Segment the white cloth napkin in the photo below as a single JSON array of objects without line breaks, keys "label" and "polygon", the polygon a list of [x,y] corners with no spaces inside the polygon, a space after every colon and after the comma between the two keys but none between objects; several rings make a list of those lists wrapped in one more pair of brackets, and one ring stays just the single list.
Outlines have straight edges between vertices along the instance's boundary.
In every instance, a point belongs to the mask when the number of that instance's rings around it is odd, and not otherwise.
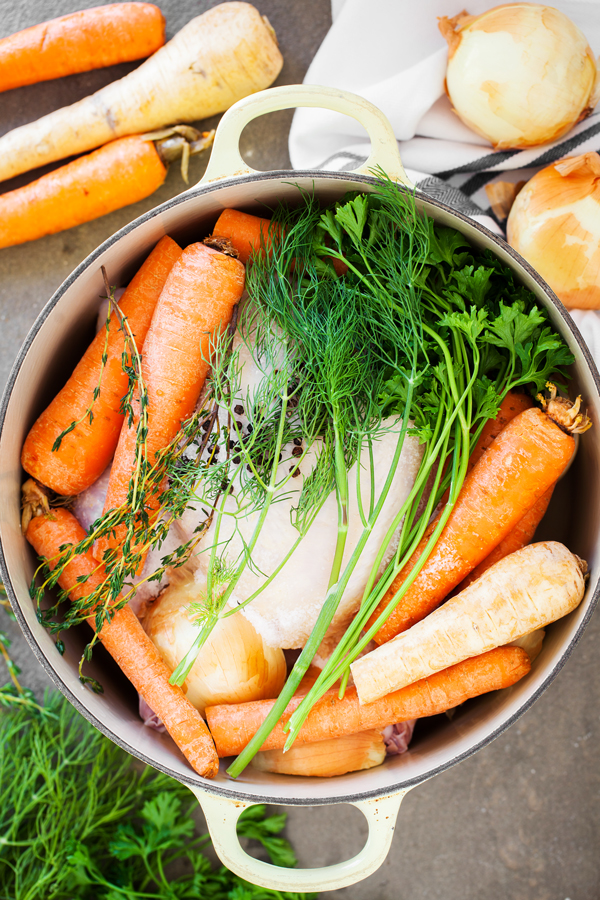
[{"label": "white cloth napkin", "polygon": [[[419,188],[476,219],[501,235],[501,229],[494,222],[484,186],[496,180],[513,181],[528,180],[538,169],[560,158],[589,151],[600,151],[600,107],[557,142],[526,150],[494,151],[491,145],[461,122],[453,112],[443,89],[448,48],[437,27],[437,16],[454,16],[464,8],[475,15],[500,4],[495,0],[332,0],[333,24],[306,73],[305,83],[327,85],[359,93],[380,108],[391,122],[408,176]],[[328,110],[301,108],[295,112],[288,144],[293,167],[351,171],[368,158],[369,138],[355,119]],[[550,0],[549,4],[564,12],[584,33],[596,57],[600,54],[600,0]],[[579,313],[574,318],[596,361],[600,365],[600,312]]]}]

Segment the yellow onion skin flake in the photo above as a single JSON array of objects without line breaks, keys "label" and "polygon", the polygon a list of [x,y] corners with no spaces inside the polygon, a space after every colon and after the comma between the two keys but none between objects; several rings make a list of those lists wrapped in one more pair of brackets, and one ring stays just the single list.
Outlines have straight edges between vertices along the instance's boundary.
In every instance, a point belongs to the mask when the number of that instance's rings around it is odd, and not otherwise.
[{"label": "yellow onion skin flake", "polygon": [[471,129],[491,142],[496,149],[522,149],[554,141],[591,112],[597,100],[597,65],[586,38],[565,14],[548,6],[523,3],[513,3],[496,7],[477,17],[461,14],[451,19],[444,17],[439,20],[440,30],[450,45],[446,80],[447,93],[457,114]]}]

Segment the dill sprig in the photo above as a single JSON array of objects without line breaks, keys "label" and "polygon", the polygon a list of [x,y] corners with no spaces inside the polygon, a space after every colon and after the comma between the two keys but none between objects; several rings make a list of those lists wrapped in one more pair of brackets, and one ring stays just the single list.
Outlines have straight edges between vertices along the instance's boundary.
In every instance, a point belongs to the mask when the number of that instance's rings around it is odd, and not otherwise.
[{"label": "dill sprig", "polygon": [[[199,805],[186,786],[157,771],[134,762],[128,754],[97,731],[59,693],[48,693],[40,707],[44,714],[19,706],[0,715],[0,897],[16,900],[118,900],[169,900],[201,897],[206,900],[314,900],[315,895],[272,891],[250,884],[209,859],[210,835],[197,829],[192,816]],[[238,820],[238,836],[259,843],[273,864],[293,868],[297,863],[293,848],[281,834],[287,817],[260,804],[247,809]]]},{"label": "dill sprig", "polygon": [[[0,686],[0,707],[7,709],[15,708],[28,710],[33,713],[45,715],[49,714],[44,708],[38,704],[32,691],[22,685],[19,679],[21,672],[20,668],[12,657],[10,652],[11,640],[7,632],[0,628],[0,655],[3,659],[10,678],[10,682]],[[15,618],[8,600],[4,586],[0,582],[0,608],[5,610],[8,616],[13,619]]]}]

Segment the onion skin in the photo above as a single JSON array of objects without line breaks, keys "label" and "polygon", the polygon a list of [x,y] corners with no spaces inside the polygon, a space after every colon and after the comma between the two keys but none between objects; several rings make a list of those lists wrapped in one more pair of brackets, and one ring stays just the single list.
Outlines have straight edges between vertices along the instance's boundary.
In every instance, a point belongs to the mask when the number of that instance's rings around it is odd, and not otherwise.
[{"label": "onion skin", "polygon": [[[221,620],[216,626],[200,652],[183,686],[188,699],[204,717],[205,706],[223,703],[240,703],[277,697],[286,681],[287,669],[282,649],[267,647],[248,620],[239,613]],[[201,599],[201,587],[192,578],[181,584],[172,584],[154,604],[144,622],[145,629],[167,665],[174,670],[191,645],[198,632],[198,627],[190,617],[189,604]]]},{"label": "onion skin", "polygon": [[449,44],[449,55],[446,88],[456,113],[470,128],[491,142],[496,149],[522,149],[553,141],[561,137],[576,123],[590,114],[596,102],[597,68],[593,54],[585,37],[569,18],[556,9],[538,4],[513,3],[499,6],[476,17],[462,14],[451,19],[441,17],[439,28]]},{"label": "onion skin", "polygon": [[300,776],[330,777],[377,766],[384,761],[386,754],[386,744],[380,731],[372,730],[312,743],[293,745],[288,751],[276,750],[259,751],[250,764],[261,771]]},{"label": "onion skin", "polygon": [[600,309],[600,156],[594,152],[554,163],[537,173],[517,195],[507,221],[507,237],[509,244],[527,260],[547,282],[567,308]]}]

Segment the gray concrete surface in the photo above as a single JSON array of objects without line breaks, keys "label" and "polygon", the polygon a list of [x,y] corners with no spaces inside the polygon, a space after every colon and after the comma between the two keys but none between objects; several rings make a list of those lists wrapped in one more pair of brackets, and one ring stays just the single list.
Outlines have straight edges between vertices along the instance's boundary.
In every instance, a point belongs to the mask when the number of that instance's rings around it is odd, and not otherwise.
[{"label": "gray concrete surface", "polygon": [[[600,642],[600,621],[597,616],[559,678],[518,724],[478,755],[412,791],[403,803],[391,853],[379,872],[360,884],[334,894],[336,900],[568,900],[596,900],[600,895],[600,665],[597,648]],[[179,175],[174,166],[164,186],[151,198],[89,224],[30,244],[0,251],[0,385],[4,384],[19,346],[42,306],[62,280],[86,255],[120,226],[183,189]],[[304,866],[326,865],[349,857],[360,850],[366,835],[365,822],[358,810],[345,806],[290,810],[288,832]],[[286,64],[277,83],[300,82],[330,23],[329,0],[260,0],[259,7],[276,29]],[[83,96],[132,68],[124,66],[21,89],[0,95],[0,133]],[[287,137],[291,114],[284,111],[253,123],[243,135],[242,150],[255,167],[267,169],[288,166]],[[0,37],[46,18],[97,3],[78,0],[0,0]],[[13,653],[23,669],[23,681],[41,694],[48,682],[15,625],[0,608],[0,625],[14,636]],[[184,0],[160,0],[171,35],[192,17],[215,3]],[[192,178],[200,178],[203,161],[192,160]],[[2,193],[32,176],[25,176],[0,186]]]}]

